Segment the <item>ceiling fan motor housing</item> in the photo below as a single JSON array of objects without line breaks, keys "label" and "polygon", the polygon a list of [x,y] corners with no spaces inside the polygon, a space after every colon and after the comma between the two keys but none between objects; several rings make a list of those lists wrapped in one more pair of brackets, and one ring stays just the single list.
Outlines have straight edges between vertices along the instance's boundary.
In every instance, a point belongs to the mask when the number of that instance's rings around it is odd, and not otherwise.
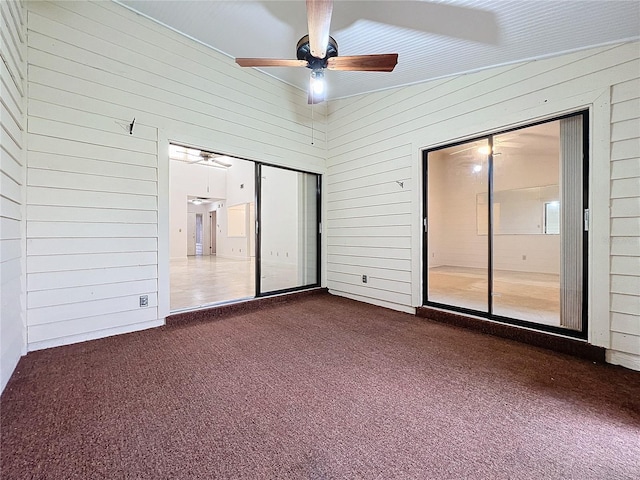
[{"label": "ceiling fan motor housing", "polygon": [[313,70],[323,69],[327,67],[327,61],[329,58],[338,56],[338,48],[337,43],[334,38],[330,36],[326,52],[325,57],[321,59],[313,56],[311,53],[309,41],[309,36],[305,34],[298,42],[296,47],[297,51],[297,59],[307,61],[308,63],[307,67]]}]

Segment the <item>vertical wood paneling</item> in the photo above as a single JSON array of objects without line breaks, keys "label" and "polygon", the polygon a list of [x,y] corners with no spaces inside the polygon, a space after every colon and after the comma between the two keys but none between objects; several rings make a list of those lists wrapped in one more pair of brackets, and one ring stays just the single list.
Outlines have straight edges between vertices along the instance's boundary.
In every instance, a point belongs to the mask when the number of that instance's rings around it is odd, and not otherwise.
[{"label": "vertical wood paneling", "polygon": [[611,93],[611,133],[611,149],[613,153],[611,160],[611,181],[612,191],[611,212],[611,321],[612,341],[610,359],[615,363],[620,363],[632,368],[640,363],[640,157],[640,77],[625,82],[613,85]]},{"label": "vertical wood paneling", "polygon": [[25,264],[24,259],[24,223],[25,173],[26,169],[24,149],[24,131],[26,123],[24,108],[26,57],[24,6],[22,2],[11,0],[0,5],[0,27],[2,39],[2,48],[0,52],[0,129],[2,133],[0,147],[0,336],[0,392],[3,390],[25,348],[24,317]]},{"label": "vertical wood paneling", "polygon": [[[591,162],[605,162],[604,170],[612,172],[611,196],[614,200],[611,244],[627,256],[636,243],[624,239],[637,238],[638,184],[638,160],[640,149],[638,111],[640,59],[636,42],[586,50],[548,59],[496,68],[472,74],[330,102],[328,109],[327,239],[328,243],[327,284],[331,292],[367,301],[377,299],[394,308],[407,309],[421,304],[422,261],[421,244],[421,148],[429,148],[591,107],[604,95],[612,95],[612,109],[592,109],[593,124],[611,126],[611,158],[607,158],[608,145],[598,150]],[[386,281],[402,278],[412,286],[391,289],[392,295],[380,296],[374,284],[362,284],[361,274]],[[412,189],[409,204],[402,204],[395,182],[409,172],[405,185]],[[599,257],[590,260],[600,274],[610,266],[609,258]],[[343,212],[332,207],[342,201],[353,203],[356,199],[360,202],[355,210]],[[390,245],[409,246],[405,257],[396,259],[396,251],[389,249],[393,256],[385,255]],[[610,331],[609,319],[600,316],[589,320],[601,330]],[[593,302],[620,293],[591,292]],[[613,304],[625,306],[627,316],[631,300],[613,299]],[[351,246],[351,252],[336,249],[332,244],[339,241],[340,245]],[[594,146],[603,135],[592,130]],[[597,202],[608,202],[610,198],[602,198],[592,191]],[[639,363],[625,362],[632,368]],[[395,163],[399,157],[404,159],[402,164]],[[363,248],[378,246],[376,251]],[[590,232],[596,238],[599,232]]]}]

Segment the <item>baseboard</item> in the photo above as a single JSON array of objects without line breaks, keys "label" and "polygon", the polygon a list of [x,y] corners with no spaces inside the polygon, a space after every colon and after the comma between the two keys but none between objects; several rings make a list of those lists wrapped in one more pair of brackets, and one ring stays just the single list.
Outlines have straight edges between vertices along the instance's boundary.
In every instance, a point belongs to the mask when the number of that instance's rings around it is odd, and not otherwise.
[{"label": "baseboard", "polygon": [[329,289],[329,293],[333,295],[347,298],[353,300],[393,310],[411,314],[416,314],[416,308],[408,306],[364,296],[345,292],[339,290]]},{"label": "baseboard", "polygon": [[435,321],[482,332],[488,334],[551,350],[596,362],[605,363],[605,349],[580,340],[501,323],[467,315],[447,311],[429,307],[419,307],[415,310],[417,316]]},{"label": "baseboard", "polygon": [[161,326],[165,323],[163,318],[149,321],[131,324],[79,334],[36,342],[28,343],[28,352],[67,345],[123,334],[144,330]]},{"label": "baseboard", "polygon": [[0,393],[2,393],[13,373],[23,353],[24,347],[24,340],[22,336],[22,331],[19,336],[18,334],[6,344],[3,344],[3,349],[0,355]]},{"label": "baseboard", "polygon": [[640,371],[640,355],[636,355],[624,352],[621,352],[613,350],[606,350],[606,360],[607,362],[615,365],[619,365],[632,370]]}]

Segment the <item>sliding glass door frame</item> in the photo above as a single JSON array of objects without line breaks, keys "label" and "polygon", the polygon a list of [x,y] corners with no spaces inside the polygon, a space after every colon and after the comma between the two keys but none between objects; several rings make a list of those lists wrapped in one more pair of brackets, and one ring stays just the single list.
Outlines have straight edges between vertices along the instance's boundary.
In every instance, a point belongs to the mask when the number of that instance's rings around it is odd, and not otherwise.
[{"label": "sliding glass door frame", "polygon": [[[322,223],[321,212],[321,185],[322,175],[288,167],[284,167],[261,162],[255,162],[255,217],[256,227],[255,256],[256,260],[255,265],[255,298],[265,297],[320,287],[321,283],[321,227]],[[314,175],[316,179],[315,185],[316,191],[316,233],[315,237],[316,241],[316,282],[309,284],[294,287],[271,291],[261,292],[262,274],[262,171],[263,167],[277,168],[303,174]]]},{"label": "sliding glass door frame", "polygon": [[[582,339],[588,339],[588,256],[589,168],[589,110],[582,110],[576,112],[518,126],[428,149],[422,150],[422,176],[423,180],[422,203],[422,217],[423,289],[423,305],[475,316],[495,321],[555,334]],[[494,277],[493,273],[494,253],[494,160],[493,149],[495,136],[550,122],[571,118],[571,117],[582,116],[582,209],[584,213],[582,236],[582,315],[580,331],[493,314]],[[487,226],[488,237],[487,248],[488,287],[486,312],[432,301],[429,300],[429,216],[429,182],[428,159],[429,153],[486,139],[489,146],[487,176],[488,191]]]}]

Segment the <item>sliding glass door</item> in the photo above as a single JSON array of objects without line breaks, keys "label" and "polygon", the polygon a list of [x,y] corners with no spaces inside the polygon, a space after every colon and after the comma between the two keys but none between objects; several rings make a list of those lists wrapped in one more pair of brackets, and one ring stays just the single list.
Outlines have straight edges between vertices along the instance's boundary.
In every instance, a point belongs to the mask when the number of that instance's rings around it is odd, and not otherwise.
[{"label": "sliding glass door", "polygon": [[171,169],[170,204],[170,309],[174,312],[201,308],[320,285],[320,176],[291,169],[280,168],[207,150],[171,143],[169,149]]},{"label": "sliding glass door", "polygon": [[487,218],[488,174],[488,158],[489,144],[487,138],[430,152],[427,159],[428,185],[427,193],[429,210],[428,223],[427,287],[427,297],[430,301],[476,311],[488,312],[488,291],[489,287]]},{"label": "sliding glass door", "polygon": [[259,217],[258,221],[259,267],[258,276],[259,294],[270,292],[285,291],[319,284],[319,175],[259,164],[258,182],[259,188]]},{"label": "sliding glass door", "polygon": [[587,114],[581,113],[425,152],[424,157],[425,185],[424,199],[425,249],[424,303],[472,313],[507,322],[582,337],[586,335],[585,261],[586,249],[587,188],[585,182],[587,166]]}]

